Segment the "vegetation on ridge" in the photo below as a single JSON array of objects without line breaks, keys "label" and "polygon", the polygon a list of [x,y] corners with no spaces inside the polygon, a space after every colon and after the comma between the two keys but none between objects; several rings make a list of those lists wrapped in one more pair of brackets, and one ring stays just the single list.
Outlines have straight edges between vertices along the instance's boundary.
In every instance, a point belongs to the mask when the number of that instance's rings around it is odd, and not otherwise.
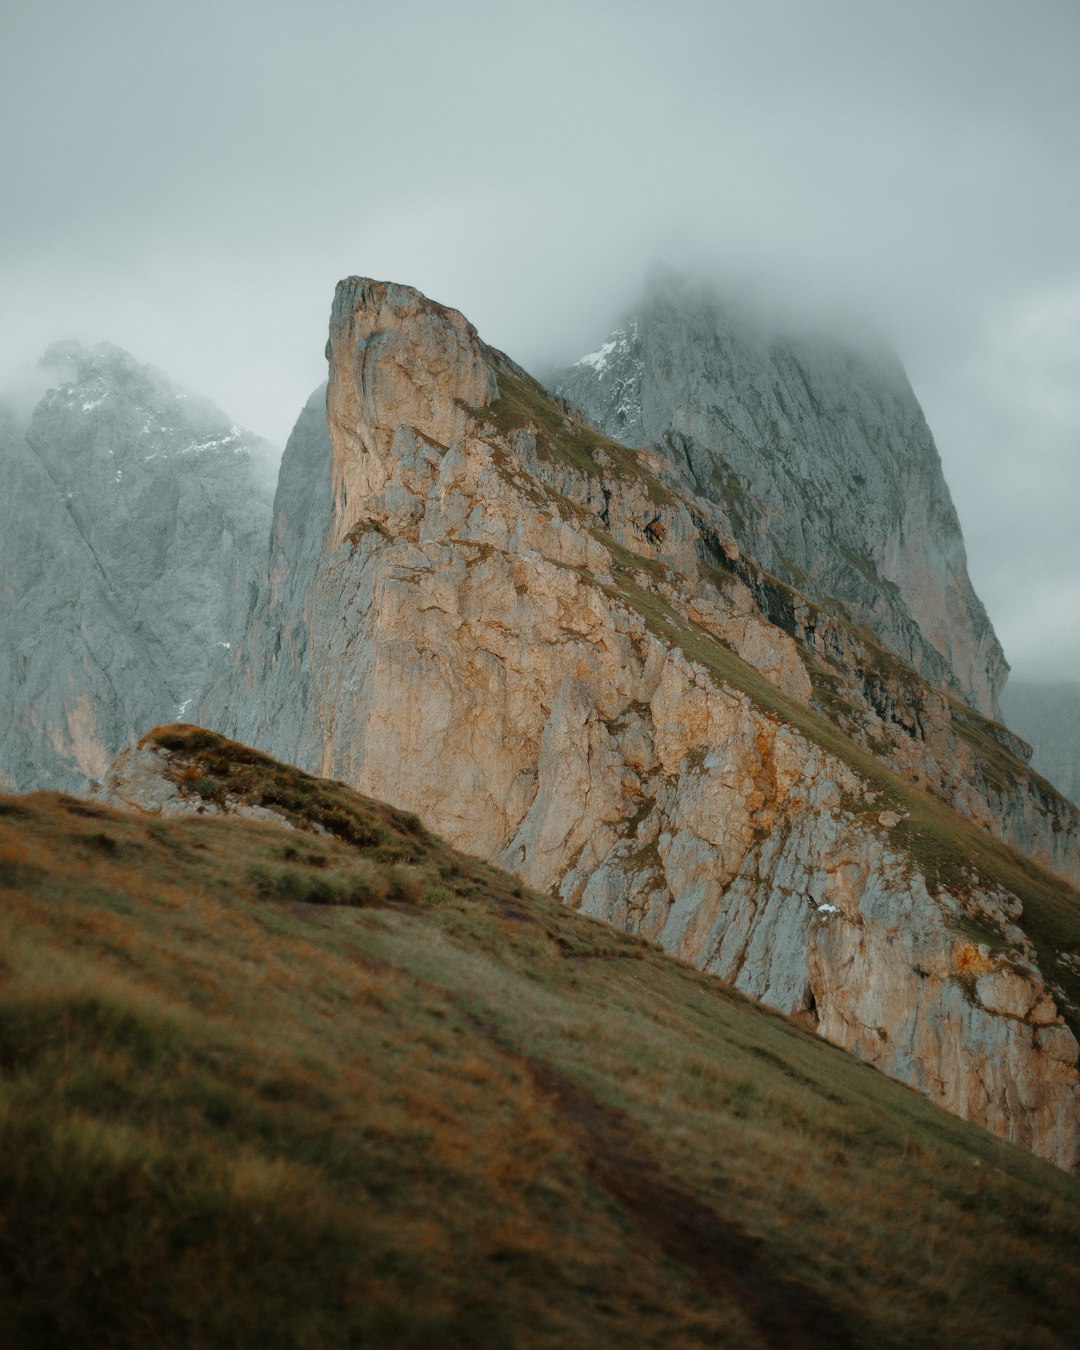
[{"label": "vegetation on ridge", "polygon": [[430,836],[413,818],[196,729],[167,728],[151,738],[172,749],[178,781],[218,799],[271,802],[301,828],[209,815],[157,820],[50,793],[0,801],[0,1342],[15,1345],[429,1346],[1059,1344],[1072,1334],[1080,1304],[1069,1255],[1080,1249],[1080,1185],[649,946],[576,915]]},{"label": "vegetation on ridge", "polygon": [[813,742],[853,768],[878,796],[865,804],[867,814],[875,817],[888,806],[902,817],[892,836],[896,846],[907,851],[931,887],[945,887],[962,897],[976,881],[989,888],[999,884],[1017,897],[1023,905],[1022,927],[1036,947],[1043,972],[1066,997],[1061,1010],[1075,1033],[1080,1035],[1080,893],[1071,884],[983,830],[942,801],[885,765],[873,752],[854,741],[827,717],[789,697],[714,637],[679,613],[665,599],[620,575],[617,593],[640,614],[650,628],[709,670],[719,682],[742,690],[760,707],[798,729]]},{"label": "vegetation on ridge", "polygon": [[498,398],[487,407],[468,409],[481,422],[487,422],[501,435],[523,428],[533,428],[537,437],[537,452],[540,456],[592,477],[604,474],[637,480],[644,487],[649,498],[659,504],[671,502],[671,495],[655,476],[642,466],[635,451],[597,431],[581,416],[560,405],[542,385],[507,359],[488,348],[498,385]]}]

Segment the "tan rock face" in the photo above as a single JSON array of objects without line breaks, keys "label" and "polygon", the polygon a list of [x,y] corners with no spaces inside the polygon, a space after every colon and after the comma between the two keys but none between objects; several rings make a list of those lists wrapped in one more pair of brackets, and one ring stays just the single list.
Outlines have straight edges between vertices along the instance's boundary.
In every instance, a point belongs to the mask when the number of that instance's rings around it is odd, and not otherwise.
[{"label": "tan rock face", "polygon": [[332,380],[327,402],[334,451],[335,543],[360,516],[359,505],[390,487],[408,492],[408,483],[392,477],[385,459],[398,427],[409,427],[421,437],[444,447],[460,437],[470,417],[461,404],[485,407],[496,397],[495,376],[482,359],[475,329],[456,311],[436,305],[409,288],[354,277],[337,288],[332,316],[327,358],[342,377]]},{"label": "tan rock face", "polygon": [[1012,733],[936,687],[874,642],[868,631],[824,610],[762,572],[749,558],[719,549],[715,555],[732,574],[727,586],[745,586],[758,610],[796,639],[796,648],[813,673],[814,703],[854,739],[869,747],[899,773],[927,789],[1007,843],[1076,884],[1080,884],[1080,811],[1028,766],[1029,747]]},{"label": "tan rock face", "polygon": [[[306,594],[308,704],[296,729],[269,729],[264,748],[420,815],[459,848],[489,857],[592,915],[656,939],[668,950],[817,1027],[823,1035],[955,1110],[1071,1169],[1080,1167],[1080,1053],[1016,921],[1018,902],[982,884],[933,894],[898,840],[902,815],[886,809],[856,770],[793,723],[813,693],[802,647],[769,619],[750,590],[699,567],[699,540],[723,537],[722,521],[674,494],[642,456],[581,440],[585,433],[537,411],[507,427],[508,411],[533,397],[517,370],[485,348],[462,318],[407,291],[352,279],[340,286],[332,320],[328,401],[335,498],[333,523]],[[999,935],[993,957],[961,937],[973,921]],[[250,666],[256,698],[261,658]]]}]

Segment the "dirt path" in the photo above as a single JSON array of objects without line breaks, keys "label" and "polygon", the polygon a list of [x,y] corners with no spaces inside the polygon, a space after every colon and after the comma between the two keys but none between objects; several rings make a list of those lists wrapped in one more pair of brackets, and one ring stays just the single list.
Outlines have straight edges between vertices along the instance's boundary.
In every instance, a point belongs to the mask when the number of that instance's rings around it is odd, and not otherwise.
[{"label": "dirt path", "polygon": [[828,1346],[835,1350],[847,1350],[858,1343],[842,1318],[822,1297],[778,1270],[765,1246],[665,1174],[657,1162],[650,1157],[627,1120],[617,1111],[599,1102],[560,1069],[536,1057],[514,1055],[527,1070],[539,1092],[552,1104],[569,1126],[573,1139],[593,1175],[673,1260],[693,1270],[710,1293],[722,1300],[737,1302],[757,1328],[767,1346],[780,1350]]}]

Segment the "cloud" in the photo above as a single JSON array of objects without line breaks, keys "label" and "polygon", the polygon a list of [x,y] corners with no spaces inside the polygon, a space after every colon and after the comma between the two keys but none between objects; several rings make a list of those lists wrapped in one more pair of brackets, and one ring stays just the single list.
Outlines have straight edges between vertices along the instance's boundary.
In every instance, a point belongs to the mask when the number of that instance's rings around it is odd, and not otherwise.
[{"label": "cloud", "polygon": [[[1062,495],[1071,413],[1050,316],[1080,271],[1080,171],[1073,141],[1080,118],[1080,9],[1069,0],[912,0],[900,7],[857,0],[626,0],[372,4],[349,0],[283,3],[40,0],[7,13],[0,53],[0,114],[5,210],[0,216],[0,372],[32,359],[55,337],[116,341],[280,444],[323,370],[322,351],[334,282],[351,271],[406,281],[465,311],[487,338],[539,370],[594,348],[657,261],[708,271],[735,284],[761,277],[793,306],[864,314],[898,346],[935,429],[969,542],[975,578],[1000,623],[1013,603],[998,578],[1003,528],[1049,594],[1073,565],[1071,554],[1051,567],[1039,537]],[[1028,487],[1001,513],[994,497],[1012,489],[1018,454]],[[1020,332],[1029,319],[1044,337]]]},{"label": "cloud", "polygon": [[937,383],[928,371],[924,400],[947,459],[946,467],[965,525],[973,578],[995,622],[1017,676],[1052,679],[1080,677],[1080,531],[1076,528],[1080,495],[1080,273],[1071,286],[1031,295],[995,317],[963,364]]}]

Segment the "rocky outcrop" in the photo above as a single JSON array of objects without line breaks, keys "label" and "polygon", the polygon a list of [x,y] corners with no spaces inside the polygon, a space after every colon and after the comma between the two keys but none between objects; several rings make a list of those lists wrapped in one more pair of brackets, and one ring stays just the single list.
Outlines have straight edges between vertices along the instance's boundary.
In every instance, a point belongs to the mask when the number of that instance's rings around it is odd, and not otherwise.
[{"label": "rocky outcrop", "polygon": [[[1048,887],[967,820],[892,773],[815,709],[808,648],[767,617],[747,582],[718,574],[710,558],[740,556],[722,509],[691,497],[662,459],[616,445],[549,400],[519,367],[481,343],[464,319],[408,289],[352,278],[337,287],[329,339],[328,446],[307,412],[283,465],[274,540],[293,537],[294,566],[271,571],[228,687],[210,708],[221,731],[418,814],[460,848],[492,858],[572,905],[655,939],[671,952],[721,974],[951,1108],[1073,1170],[1080,1166],[1080,1083],[1065,976],[1046,962],[1070,958],[1072,947],[1044,926],[1034,938],[1020,921]],[[307,465],[331,484],[329,511],[301,495]]]},{"label": "rocky outcrop", "polygon": [[115,752],[153,724],[197,706],[245,628],[263,563],[270,513],[269,477],[274,457],[270,447],[236,426],[211,405],[186,393],[117,348],[66,343],[49,350],[44,363],[54,381],[24,429],[9,415],[0,434],[0,460],[5,488],[0,505],[0,585],[4,600],[0,629],[0,775],[9,788],[57,787],[78,790],[103,777]]},{"label": "rocky outcrop", "polygon": [[929,429],[900,364],[892,354],[866,343],[858,349],[828,338],[778,334],[743,310],[670,275],[654,276],[633,320],[612,334],[602,347],[551,378],[551,387],[584,410],[595,426],[628,444],[658,446],[695,494],[726,506],[738,544],[764,569],[819,601],[838,602],[886,647],[939,687],[947,689],[993,718],[1008,665],[969,579],[961,531]]},{"label": "rocky outcrop", "polygon": [[[135,745],[118,753],[96,795],[105,805],[162,817],[220,815],[260,820],[287,828],[294,828],[294,823],[286,812],[243,800],[228,793],[213,791],[203,778],[180,756],[144,737]],[[192,732],[199,734],[198,728],[179,723],[177,733]],[[308,826],[314,832],[319,832],[319,826]]]}]

